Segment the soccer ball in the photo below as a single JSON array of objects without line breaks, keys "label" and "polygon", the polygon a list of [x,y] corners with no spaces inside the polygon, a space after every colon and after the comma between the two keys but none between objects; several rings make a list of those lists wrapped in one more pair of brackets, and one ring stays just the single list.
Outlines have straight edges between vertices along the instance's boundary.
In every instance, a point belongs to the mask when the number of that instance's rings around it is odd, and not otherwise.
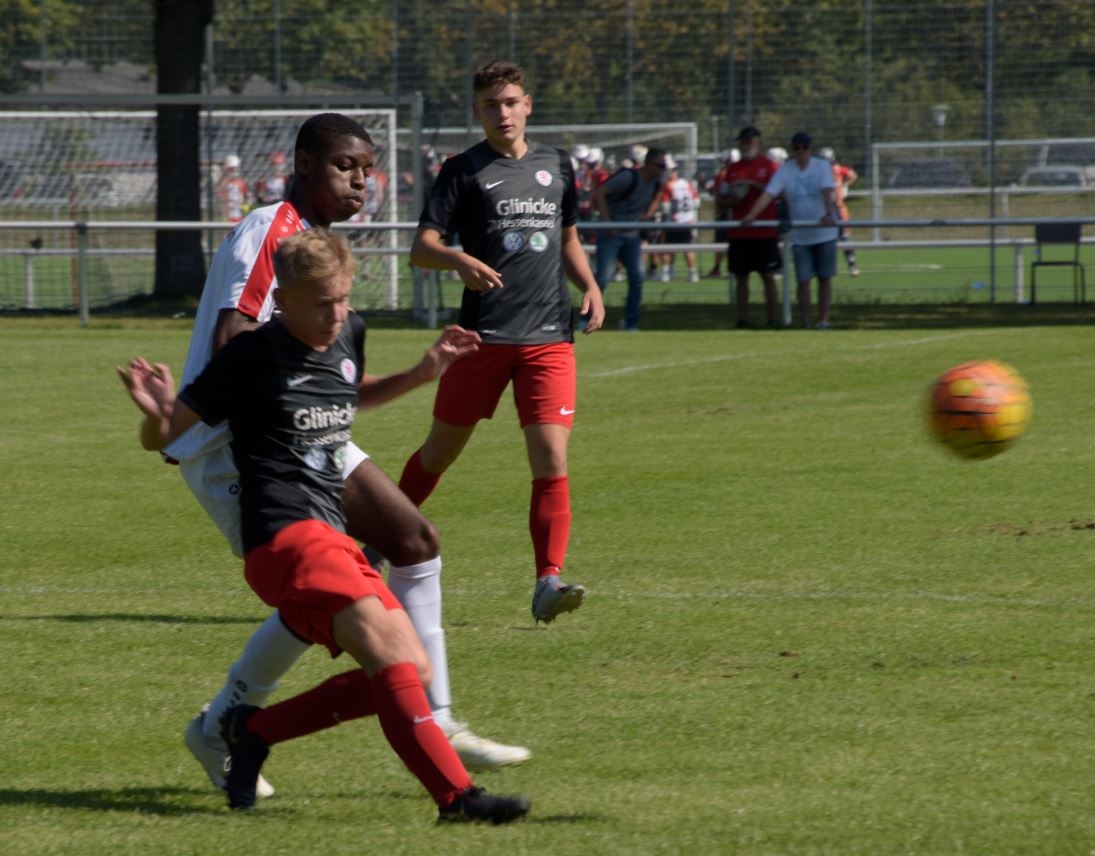
[{"label": "soccer ball", "polygon": [[1032,415],[1032,404],[1028,386],[1024,380],[1011,366],[997,360],[976,360],[955,366],[938,377],[930,389],[928,405],[929,428],[939,441],[958,456],[973,460],[990,458],[1010,448],[1026,430]]}]

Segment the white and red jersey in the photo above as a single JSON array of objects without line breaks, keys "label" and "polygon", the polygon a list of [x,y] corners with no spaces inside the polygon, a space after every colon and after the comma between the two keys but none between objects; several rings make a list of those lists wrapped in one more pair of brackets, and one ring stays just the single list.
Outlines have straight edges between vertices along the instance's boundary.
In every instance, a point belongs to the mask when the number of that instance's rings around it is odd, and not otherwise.
[{"label": "white and red jersey", "polygon": [[218,190],[218,194],[224,206],[225,220],[233,223],[240,222],[246,212],[245,209],[248,204],[250,190],[245,180],[236,176],[224,178]]},{"label": "white and red jersey", "polygon": [[832,164],[835,189],[835,200],[842,220],[849,220],[845,199],[848,188],[858,177],[854,170],[844,165],[837,163]]},{"label": "white and red jersey", "polygon": [[661,200],[664,205],[668,205],[672,222],[680,224],[697,222],[700,199],[698,191],[693,183],[686,178],[678,177],[667,182],[662,194]]},{"label": "white and red jersey", "polygon": [[[272,295],[276,282],[272,257],[282,239],[311,226],[299,214],[293,205],[287,201],[256,209],[247,215],[226,237],[214,255],[202,292],[179,389],[184,388],[202,372],[213,356],[214,337],[221,310],[234,309],[262,324],[271,318],[274,306]],[[214,427],[199,422],[171,443],[164,453],[180,461],[195,458],[226,444],[229,440],[227,422]]]}]

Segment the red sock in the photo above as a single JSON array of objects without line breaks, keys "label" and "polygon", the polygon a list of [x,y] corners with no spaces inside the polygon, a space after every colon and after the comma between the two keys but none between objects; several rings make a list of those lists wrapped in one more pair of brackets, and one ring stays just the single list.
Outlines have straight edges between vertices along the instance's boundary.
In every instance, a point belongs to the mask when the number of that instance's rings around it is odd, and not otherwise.
[{"label": "red sock", "polygon": [[564,475],[533,480],[530,507],[529,526],[533,544],[538,578],[547,575],[557,575],[565,560],[569,538],[571,518],[568,477]]},{"label": "red sock", "polygon": [[420,455],[421,450],[417,450],[407,462],[400,478],[399,487],[417,506],[421,506],[432,493],[441,479],[442,473],[430,473],[423,468]]},{"label": "red sock", "polygon": [[411,663],[399,663],[380,670],[373,678],[373,693],[380,722],[387,739],[406,766],[421,782],[439,806],[447,805],[472,783],[465,768],[443,732],[435,722],[415,666]]},{"label": "red sock", "polygon": [[376,714],[371,681],[362,669],[358,668],[337,675],[308,691],[253,713],[246,721],[247,729],[269,746],[332,727],[340,723]]}]

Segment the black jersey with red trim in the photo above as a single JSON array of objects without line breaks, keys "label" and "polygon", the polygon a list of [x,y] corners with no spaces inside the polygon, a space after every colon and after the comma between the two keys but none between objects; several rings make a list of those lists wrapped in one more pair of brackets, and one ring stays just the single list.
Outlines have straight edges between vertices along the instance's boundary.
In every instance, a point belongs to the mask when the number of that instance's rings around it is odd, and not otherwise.
[{"label": "black jersey with red trim", "polygon": [[357,387],[364,363],[365,321],[351,313],[338,338],[326,351],[316,351],[293,337],[277,317],[258,329],[238,334],[217,353],[203,372],[179,394],[180,399],[210,425],[227,420],[232,433],[231,448],[240,476],[241,533],[245,552],[270,540],[277,531],[298,520],[318,519],[345,533],[345,519],[342,507],[343,465],[357,403]]},{"label": "black jersey with red trim", "polygon": [[419,225],[455,237],[465,251],[502,274],[503,288],[479,292],[464,288],[460,316],[460,325],[478,331],[484,342],[499,344],[538,344],[573,341],[571,299],[566,280],[561,249],[563,229],[577,223],[577,197],[572,165],[566,151],[529,141],[527,153],[520,159],[508,158],[496,152],[484,141],[445,162],[426,202]]}]

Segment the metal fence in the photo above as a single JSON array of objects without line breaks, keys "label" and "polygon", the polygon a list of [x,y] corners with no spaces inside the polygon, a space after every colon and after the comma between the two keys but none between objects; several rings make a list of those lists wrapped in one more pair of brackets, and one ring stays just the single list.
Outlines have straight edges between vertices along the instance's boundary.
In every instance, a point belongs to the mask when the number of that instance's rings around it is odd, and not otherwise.
[{"label": "metal fence", "polygon": [[[1064,219],[1047,217],[877,220],[849,221],[847,225],[864,237],[877,230],[905,237],[874,241],[866,237],[840,244],[858,253],[859,276],[838,275],[835,304],[1002,303],[1024,304],[1030,301],[1029,272],[1035,257],[1034,227],[1040,223],[1081,222],[1091,233],[1080,244],[1080,263],[1095,272],[1095,216]],[[217,237],[229,226],[218,223],[0,221],[0,234],[21,234],[20,248],[0,248],[0,310],[76,312],[85,325],[94,312],[151,293],[154,233],[158,229],[204,230]],[[352,294],[352,304],[359,310],[410,312],[422,323],[433,326],[459,305],[463,284],[449,272],[429,273],[408,265],[409,240],[416,223],[373,224],[376,239],[354,247],[362,263]],[[735,299],[727,277],[690,282],[683,262],[678,261],[673,277],[664,280],[653,270],[645,286],[644,303],[695,303],[709,305],[715,313]],[[1038,298],[1045,302],[1070,302],[1085,299],[1070,268],[1061,267],[1040,275]],[[723,222],[697,222],[697,242],[687,247],[698,254],[701,264],[726,245],[710,240]],[[649,233],[644,255],[649,261],[665,253],[681,254],[685,246],[659,243],[656,223],[631,224]],[[627,285],[615,282],[606,287],[606,304],[611,312],[622,306]],[[785,251],[784,278],[784,312],[789,319],[793,268]],[[592,223],[582,226],[589,233],[618,224]],[[402,236],[400,241],[389,241],[381,236],[394,232]],[[1062,247],[1060,259],[1068,259],[1074,248]],[[340,224],[353,237],[359,230],[352,225]],[[943,232],[947,237],[915,237]],[[51,234],[50,249],[41,238]]]}]

